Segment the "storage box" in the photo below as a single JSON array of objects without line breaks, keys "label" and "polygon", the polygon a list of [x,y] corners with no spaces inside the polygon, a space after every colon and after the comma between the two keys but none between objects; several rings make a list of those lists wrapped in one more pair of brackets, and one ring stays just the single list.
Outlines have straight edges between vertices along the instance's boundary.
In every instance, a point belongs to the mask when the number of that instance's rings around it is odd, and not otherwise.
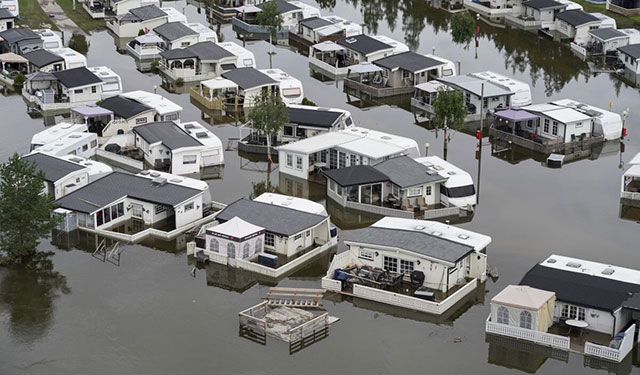
[{"label": "storage box", "polygon": [[270,254],[266,253],[260,253],[258,257],[258,263],[262,265],[270,267],[275,268],[278,266],[278,257],[275,255]]}]

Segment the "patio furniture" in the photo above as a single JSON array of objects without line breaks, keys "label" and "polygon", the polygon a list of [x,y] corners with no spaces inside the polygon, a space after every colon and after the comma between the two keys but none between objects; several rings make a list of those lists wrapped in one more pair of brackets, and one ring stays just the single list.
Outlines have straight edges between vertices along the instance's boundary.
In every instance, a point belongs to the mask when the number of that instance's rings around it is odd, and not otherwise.
[{"label": "patio furniture", "polygon": [[412,211],[414,210],[414,206],[410,204],[410,203],[408,198],[403,198],[402,201],[402,209],[408,211]]},{"label": "patio furniture", "polygon": [[427,205],[424,197],[418,197],[416,201],[420,211],[423,211],[428,209],[428,205]]},{"label": "patio furniture", "polygon": [[589,325],[590,324],[585,321],[573,319],[569,319],[565,321],[565,325],[569,326],[569,333],[571,332],[572,328],[578,328],[580,331],[580,337],[583,333],[584,329],[588,327]]}]

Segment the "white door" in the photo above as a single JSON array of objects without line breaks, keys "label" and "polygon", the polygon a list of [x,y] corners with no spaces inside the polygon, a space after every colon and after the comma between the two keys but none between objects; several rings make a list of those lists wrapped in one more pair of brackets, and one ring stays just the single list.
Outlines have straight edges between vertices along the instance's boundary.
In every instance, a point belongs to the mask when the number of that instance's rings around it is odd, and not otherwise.
[{"label": "white door", "polygon": [[139,204],[132,204],[132,217],[140,219],[143,219],[143,206]]}]

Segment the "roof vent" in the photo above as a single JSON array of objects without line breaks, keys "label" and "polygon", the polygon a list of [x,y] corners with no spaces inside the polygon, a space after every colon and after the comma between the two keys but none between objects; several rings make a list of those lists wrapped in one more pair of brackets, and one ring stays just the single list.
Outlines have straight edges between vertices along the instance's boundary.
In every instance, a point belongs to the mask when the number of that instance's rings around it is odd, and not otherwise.
[{"label": "roof vent", "polygon": [[549,263],[553,264],[557,262],[555,259],[551,258],[547,260],[547,263]]},{"label": "roof vent", "polygon": [[193,124],[185,124],[184,127],[186,129],[193,129],[197,127],[198,126],[196,126]]},{"label": "roof vent", "polygon": [[449,175],[456,175],[456,172],[454,171],[450,171],[446,173]]},{"label": "roof vent", "polygon": [[150,172],[150,176],[153,177],[160,177],[161,175],[160,173],[156,172]]},{"label": "roof vent", "polygon": [[284,206],[288,206],[292,203],[290,201],[286,201],[281,203],[283,204],[282,205]]},{"label": "roof vent", "polygon": [[616,270],[610,267],[607,268],[605,268],[601,273],[604,275],[612,275],[615,271]]},{"label": "roof vent", "polygon": [[161,186],[165,185],[167,183],[167,179],[163,177],[157,177],[152,180],[152,182],[153,184]]},{"label": "roof vent", "polygon": [[84,159],[76,157],[73,157],[68,160],[79,163],[83,161]]},{"label": "roof vent", "polygon": [[431,235],[440,237],[444,234],[441,232],[435,231],[431,233]]},{"label": "roof vent", "polygon": [[144,171],[139,172],[139,174],[145,176],[150,174],[151,173],[147,170],[142,170]]},{"label": "roof vent", "polygon": [[69,123],[66,123],[60,127],[63,129],[67,129],[71,127],[73,125]]},{"label": "roof vent", "polygon": [[169,182],[176,183],[181,183],[184,181],[181,179],[177,178],[173,178],[169,180]]},{"label": "roof vent", "polygon": [[444,170],[444,168],[443,167],[438,165],[434,165],[433,168],[438,171]]},{"label": "roof vent", "polygon": [[382,136],[381,139],[387,140],[391,140],[393,139],[389,136]]},{"label": "roof vent", "polygon": [[73,134],[69,135],[69,138],[81,138],[81,135],[79,134]]},{"label": "roof vent", "polygon": [[458,237],[459,238],[463,240],[466,240],[470,238],[470,236],[465,234],[459,234]]},{"label": "roof vent", "polygon": [[565,265],[568,267],[575,268],[580,268],[581,266],[581,264],[576,262],[569,262]]},{"label": "roof vent", "polygon": [[196,137],[199,138],[206,138],[208,137],[208,133],[206,132],[198,132],[197,134],[196,132]]},{"label": "roof vent", "polygon": [[415,230],[421,231],[425,229],[425,226],[415,226],[414,229]]},{"label": "roof vent", "polygon": [[350,39],[346,39],[345,42],[351,44],[356,42],[357,40],[354,38],[348,38]]}]

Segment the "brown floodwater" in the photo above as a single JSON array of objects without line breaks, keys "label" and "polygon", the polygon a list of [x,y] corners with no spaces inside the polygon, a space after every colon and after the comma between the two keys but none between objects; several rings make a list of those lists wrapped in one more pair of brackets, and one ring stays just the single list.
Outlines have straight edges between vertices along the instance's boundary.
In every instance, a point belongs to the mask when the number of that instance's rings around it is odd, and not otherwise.
[{"label": "brown floodwater", "polygon": [[[610,74],[590,74],[586,64],[572,55],[569,49],[529,33],[482,26],[477,53],[473,45],[462,53],[462,73],[489,69],[531,83],[534,103],[569,97],[619,112],[630,108],[624,147],[617,143],[576,155],[560,169],[546,169],[541,158],[515,150],[494,154],[486,138],[482,151],[480,174],[473,132],[455,132],[448,150],[449,161],[470,172],[479,184],[479,204],[474,215],[459,221],[461,226],[493,237],[488,250],[489,262],[499,270],[500,279],[487,282],[456,309],[437,317],[361,300],[333,297],[323,302],[328,312],[342,319],[330,329],[328,336],[292,354],[288,345],[271,338],[262,346],[239,332],[237,312],[257,304],[272,285],[317,288],[330,260],[330,253],[283,280],[262,279],[248,273],[216,265],[196,267],[194,277],[185,250],[187,235],[170,242],[148,240],[141,244],[127,245],[118,262],[105,262],[91,254],[98,240],[84,233],[56,234],[41,243],[40,250],[52,253],[26,267],[0,268],[0,374],[137,374],[198,373],[233,374],[424,373],[435,374],[509,374],[513,373],[564,374],[640,373],[640,353],[636,352],[619,365],[587,360],[581,355],[559,353],[522,343],[485,336],[484,327],[491,297],[508,284],[517,283],[528,269],[553,252],[640,269],[640,213],[619,207],[620,180],[625,162],[640,151],[640,92],[635,88]],[[325,0],[327,11],[364,24],[367,32],[385,34],[401,41],[420,53],[433,53],[457,62],[460,51],[448,34],[449,14],[422,1]],[[430,143],[430,154],[442,155],[442,138],[412,114],[406,100],[379,102],[358,99],[342,92],[342,84],[309,74],[307,59],[290,47],[278,47],[272,63],[303,81],[305,96],[322,106],[349,109],[358,125],[411,137],[421,145]],[[95,31],[90,38],[89,65],[107,65],[121,75],[126,90],[156,90],[184,107],[183,121],[205,120],[226,145],[245,133],[218,114],[204,114],[190,103],[188,94],[167,93],[159,76],[137,71],[132,57],[117,53],[114,38],[105,31]],[[276,164],[270,172],[266,162],[227,150],[223,178],[208,180],[215,201],[229,202],[258,192],[268,180],[285,192],[325,203],[324,188],[279,176]],[[31,136],[55,119],[30,118],[20,95],[0,96],[0,157],[3,161],[14,152],[27,153]],[[327,204],[342,239],[349,238],[349,230],[371,224],[376,218]],[[206,22],[205,10],[183,2],[166,3],[186,12],[191,22]],[[254,52],[260,68],[268,67],[268,43],[257,41],[246,44]],[[221,27],[226,40],[237,40],[229,25]]]}]

